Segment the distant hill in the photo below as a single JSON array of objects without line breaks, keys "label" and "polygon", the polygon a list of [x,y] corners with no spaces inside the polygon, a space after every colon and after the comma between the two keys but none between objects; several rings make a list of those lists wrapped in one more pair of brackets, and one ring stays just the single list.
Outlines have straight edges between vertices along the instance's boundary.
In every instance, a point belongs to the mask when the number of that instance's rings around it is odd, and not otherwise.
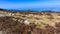
[{"label": "distant hill", "polygon": [[0,8],[0,11],[6,11],[6,9],[4,9]]},{"label": "distant hill", "polygon": [[44,10],[40,11],[36,10],[32,10],[28,9],[29,10],[21,10],[15,9],[11,9],[7,10],[9,9],[4,9],[0,8],[0,11],[4,11],[15,12],[58,12],[56,11],[48,10],[42,11]]}]

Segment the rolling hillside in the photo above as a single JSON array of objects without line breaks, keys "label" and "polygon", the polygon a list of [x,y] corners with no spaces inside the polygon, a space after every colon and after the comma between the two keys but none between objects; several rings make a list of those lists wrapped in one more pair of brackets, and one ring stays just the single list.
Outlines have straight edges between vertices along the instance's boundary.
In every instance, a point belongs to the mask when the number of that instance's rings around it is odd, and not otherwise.
[{"label": "rolling hillside", "polygon": [[[7,12],[7,11],[4,11],[2,10],[0,11],[0,24],[2,24],[2,25],[0,25],[0,31],[1,29],[4,30],[6,34],[8,33],[9,34],[9,32],[11,32],[10,34],[12,33],[15,34],[12,32],[13,31],[17,33],[20,32],[20,33],[22,32],[27,34],[27,32],[30,32],[31,34],[35,34],[36,33],[36,34],[40,34],[40,31],[43,33],[45,32],[45,34],[48,34],[49,33],[49,34],[54,34],[55,33],[55,34],[58,34],[56,33],[57,31],[60,31],[60,13],[57,13],[57,12],[51,12],[49,13],[49,12]],[[16,28],[15,30],[13,30],[14,29],[14,26]],[[9,30],[12,28],[12,31]],[[31,31],[31,28],[32,28],[32,31]],[[22,31],[19,31],[19,30],[22,30]],[[27,28],[25,29],[25,27]],[[16,30],[16,29],[18,29],[18,30]],[[50,31],[52,31],[51,33]],[[2,26],[2,25],[4,25]],[[37,28],[39,28],[37,29]],[[40,30],[40,29],[42,29]],[[6,30],[8,30],[6,31]],[[57,30],[55,31],[55,30]],[[53,32],[55,32],[53,33]],[[21,28],[21,29],[20,29]],[[23,29],[24,29],[24,30]],[[39,30],[38,30],[39,29]],[[42,31],[41,30],[42,30]],[[47,31],[46,30],[47,30]],[[7,31],[8,31],[8,32]],[[17,31],[17,32],[16,31]],[[46,31],[46,32],[45,31]],[[38,33],[37,33],[38,32]]]}]

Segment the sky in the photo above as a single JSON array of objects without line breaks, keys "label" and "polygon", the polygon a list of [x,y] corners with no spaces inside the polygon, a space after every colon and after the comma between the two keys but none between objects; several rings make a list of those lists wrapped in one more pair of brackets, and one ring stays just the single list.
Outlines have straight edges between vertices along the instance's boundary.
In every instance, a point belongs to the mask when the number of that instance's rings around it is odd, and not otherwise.
[{"label": "sky", "polygon": [[47,11],[47,9],[54,10],[59,10],[60,8],[60,0],[0,0],[0,8],[9,9],[42,9],[42,10],[46,9]]}]

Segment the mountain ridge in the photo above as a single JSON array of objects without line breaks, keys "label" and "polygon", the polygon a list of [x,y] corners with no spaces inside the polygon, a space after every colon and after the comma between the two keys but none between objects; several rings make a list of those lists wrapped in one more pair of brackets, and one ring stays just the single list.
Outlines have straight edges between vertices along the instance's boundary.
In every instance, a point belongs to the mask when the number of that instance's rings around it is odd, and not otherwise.
[{"label": "mountain ridge", "polygon": [[25,10],[13,9],[4,9],[0,8],[0,11],[4,11],[13,12],[59,12],[59,11],[47,10],[39,10],[41,11],[31,9]]}]

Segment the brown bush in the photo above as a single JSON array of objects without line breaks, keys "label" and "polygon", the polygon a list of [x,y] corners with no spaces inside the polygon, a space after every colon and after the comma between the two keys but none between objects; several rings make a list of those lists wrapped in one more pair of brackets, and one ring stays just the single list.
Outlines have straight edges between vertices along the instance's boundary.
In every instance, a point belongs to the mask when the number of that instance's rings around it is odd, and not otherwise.
[{"label": "brown bush", "polygon": [[6,34],[56,34],[60,33],[60,23],[56,23],[56,25],[54,25],[58,28],[56,29],[51,26],[47,25],[44,27],[47,29],[44,29],[36,28],[36,25],[35,24],[25,25],[24,23],[20,23],[17,19],[17,21],[12,20],[12,17],[6,17],[8,16],[4,17],[0,17],[0,30],[6,31],[3,33]]}]

